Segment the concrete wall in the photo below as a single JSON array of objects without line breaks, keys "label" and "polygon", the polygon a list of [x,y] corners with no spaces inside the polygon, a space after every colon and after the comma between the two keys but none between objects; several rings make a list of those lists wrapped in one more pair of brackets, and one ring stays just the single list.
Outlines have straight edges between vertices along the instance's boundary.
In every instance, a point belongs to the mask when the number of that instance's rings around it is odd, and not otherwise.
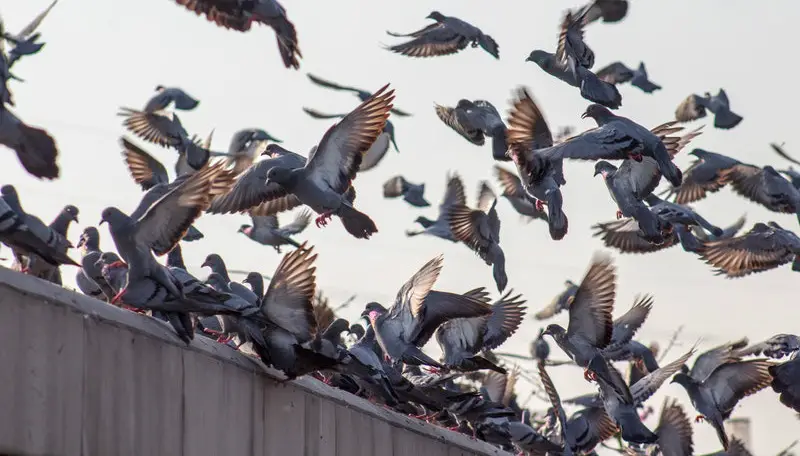
[{"label": "concrete wall", "polygon": [[167,325],[0,267],[0,454],[109,456],[114,455],[178,456],[223,455],[335,455],[438,456],[506,454],[485,443],[392,412],[306,377],[280,386],[273,371],[265,372],[263,365],[230,348],[199,337],[187,348]]}]

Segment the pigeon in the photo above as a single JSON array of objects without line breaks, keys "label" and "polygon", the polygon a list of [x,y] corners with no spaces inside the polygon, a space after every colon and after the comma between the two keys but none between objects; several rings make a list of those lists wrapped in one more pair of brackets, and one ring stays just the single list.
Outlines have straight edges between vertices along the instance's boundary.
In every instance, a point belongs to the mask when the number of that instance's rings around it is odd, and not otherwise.
[{"label": "pigeon", "polygon": [[444,15],[437,11],[433,11],[426,17],[436,22],[410,34],[400,34],[386,31],[390,35],[396,37],[409,37],[414,38],[405,43],[389,47],[387,49],[399,54],[412,57],[423,57],[442,56],[454,54],[464,49],[469,45],[474,48],[479,46],[494,57],[499,60],[499,46],[492,37],[484,33],[476,27],[460,19]]},{"label": "pigeon", "polygon": [[[354,94],[363,102],[370,98],[372,94],[371,92],[348,86],[344,86],[321,78],[308,73],[307,76],[312,82],[320,86],[335,90],[346,91],[352,92]],[[404,117],[412,116],[411,114],[395,107],[393,107],[391,113],[397,116]],[[316,117],[312,112],[317,113],[317,111],[311,110],[304,108],[305,111],[314,117]],[[337,117],[344,117],[344,115],[334,115]],[[319,118],[330,118],[328,117],[318,117]]]},{"label": "pigeon", "polygon": [[300,244],[291,238],[291,236],[301,233],[309,224],[311,217],[310,211],[304,210],[297,215],[292,223],[280,227],[277,215],[263,216],[251,216],[252,225],[241,225],[238,232],[245,234],[247,237],[262,245],[272,246],[277,252],[281,254],[280,245],[291,245],[299,249]]},{"label": "pigeon", "polygon": [[194,110],[200,102],[181,89],[176,87],[166,87],[159,85],[155,87],[156,93],[145,105],[144,112],[149,113],[165,110],[171,105],[174,109],[183,110]]},{"label": "pigeon", "polygon": [[[260,323],[240,315],[221,315],[215,315],[219,322],[220,328],[219,335],[212,330],[205,331],[218,336],[217,342],[226,343],[235,338],[237,348],[249,341],[253,344],[256,354],[265,349],[266,344]],[[216,290],[228,296],[222,298],[227,305],[242,310],[242,314],[255,314],[260,312],[260,302],[248,302],[241,297],[233,293],[221,275],[212,272],[204,282]]]},{"label": "pigeon", "polygon": [[779,394],[779,399],[781,403],[792,409],[796,412],[800,413],[800,356],[795,355],[791,360],[775,365],[769,366],[769,373],[772,377],[771,385],[774,391]]},{"label": "pigeon", "polygon": [[552,337],[563,351],[578,365],[585,368],[584,376],[588,382],[595,376],[606,376],[606,383],[613,384],[607,372],[594,370],[594,376],[588,368],[589,362],[596,356],[602,357],[601,351],[611,344],[613,329],[612,311],[616,294],[616,278],[615,267],[609,257],[597,255],[592,261],[569,307],[569,324],[567,330],[557,324],[549,324],[543,333]]},{"label": "pigeon", "polygon": [[738,164],[722,172],[723,179],[728,180],[735,193],[761,205],[772,212],[787,213],[795,213],[800,221],[800,190],[771,166],[759,167],[746,164]]},{"label": "pigeon", "polygon": [[225,263],[221,256],[215,253],[210,253],[201,265],[201,267],[209,267],[213,273],[218,274],[223,280],[231,291],[230,292],[243,298],[248,302],[254,302],[259,300],[256,294],[245,286],[239,283],[231,281],[226,264]]},{"label": "pigeon", "polygon": [[731,225],[722,229],[722,234],[718,236],[706,232],[705,230],[698,226],[691,226],[692,233],[699,241],[704,242],[731,238],[737,235],[746,222],[746,216],[742,215]]},{"label": "pigeon", "polygon": [[[129,216],[113,206],[103,210],[100,224],[108,223],[110,232],[119,253],[129,266],[129,284],[134,283],[139,287],[137,291],[143,292],[152,287],[157,286],[163,287],[171,297],[184,297],[180,284],[165,268],[157,263],[153,254],[162,255],[168,253],[183,236],[193,222],[208,206],[213,185],[218,185],[214,181],[224,170],[218,165],[206,167],[202,170],[190,176],[150,206],[142,206],[147,201],[142,201],[137,209]],[[122,299],[128,287],[118,293],[112,301]]]},{"label": "pigeon", "polygon": [[[60,238],[66,240],[66,244],[63,247],[65,252],[73,246],[68,240],[69,238],[68,233],[69,227],[72,222],[78,223],[78,216],[79,212],[78,208],[72,205],[68,205],[63,208],[52,222],[47,227]],[[58,285],[62,285],[62,278],[59,268],[50,264],[34,255],[28,255],[25,259],[27,263],[25,267],[30,275],[49,281]],[[15,266],[22,268],[22,264],[15,264]]]},{"label": "pigeon", "polygon": [[260,303],[263,299],[265,290],[264,281],[264,276],[257,272],[250,272],[242,282],[250,285],[252,291],[257,297]]},{"label": "pigeon", "polygon": [[482,369],[489,369],[504,375],[507,371],[481,356],[476,354],[480,351],[494,349],[504,343],[519,327],[525,314],[524,300],[520,299],[521,295],[510,296],[513,291],[509,291],[499,300],[493,304],[491,314],[483,317],[459,318],[447,321],[437,328],[435,335],[437,341],[443,352],[443,362],[448,368],[463,371],[472,371]]},{"label": "pigeon", "polygon": [[628,359],[632,352],[626,348],[631,342],[636,333],[647,318],[652,308],[653,301],[653,297],[649,295],[637,296],[632,307],[624,314],[613,321],[611,342],[602,350],[603,356],[610,361],[619,361]]},{"label": "pigeon", "polygon": [[654,83],[649,80],[645,66],[642,61],[636,70],[630,69],[622,63],[618,61],[610,64],[597,72],[597,77],[601,80],[615,85],[629,82],[634,86],[646,93],[651,93],[662,88],[662,87]]},{"label": "pigeon", "polygon": [[527,195],[519,177],[502,167],[497,165],[494,167],[495,175],[503,190],[500,196],[505,198],[522,217],[529,222],[536,219],[548,221],[547,213],[541,208],[537,207],[536,203]]},{"label": "pigeon", "polygon": [[427,207],[431,205],[424,197],[425,184],[414,184],[409,182],[402,175],[397,175],[386,181],[383,186],[383,194],[384,198],[396,198],[402,196],[407,203],[415,207]]},{"label": "pigeon", "polygon": [[692,404],[699,414],[696,421],[707,420],[715,429],[721,444],[726,451],[729,449],[729,439],[723,427],[723,421],[728,419],[733,409],[740,400],[763,389],[771,384],[772,378],[768,370],[771,365],[766,359],[756,359],[740,361],[734,355],[732,344],[727,344],[704,353],[698,356],[691,371],[684,365],[680,372],[675,375],[672,382],[677,383],[686,389]]},{"label": "pigeon", "polygon": [[722,229],[712,224],[689,207],[680,205],[663,200],[654,194],[650,194],[645,197],[645,201],[650,207],[650,211],[661,219],[669,224],[674,224],[679,223],[685,226],[699,226],[716,236],[720,236],[724,233]]},{"label": "pigeon", "polygon": [[103,252],[93,266],[100,269],[102,279],[107,283],[113,293],[111,298],[107,299],[111,305],[119,306],[120,302],[112,302],[115,295],[125,288],[128,280],[128,273],[129,267],[115,252]]},{"label": "pigeon", "polygon": [[568,309],[574,300],[579,287],[579,285],[570,280],[565,280],[564,285],[565,289],[560,293],[554,297],[550,304],[535,314],[534,313],[534,318],[539,321],[551,318],[562,311]]},{"label": "pigeon", "polygon": [[209,20],[224,28],[244,32],[249,31],[254,21],[271,27],[275,32],[279,51],[286,68],[299,69],[299,59],[303,57],[298,46],[297,32],[294,25],[287,17],[285,8],[276,0],[260,0],[242,1],[220,0],[175,0],[177,4],[181,5],[198,15],[204,15]]},{"label": "pigeon", "polygon": [[693,94],[684,99],[677,108],[675,114],[675,119],[680,122],[688,122],[702,118],[706,116],[706,110],[711,111],[714,115],[714,127],[721,129],[730,129],[736,126],[742,121],[742,117],[736,114],[730,110],[730,104],[726,93],[723,89],[719,89],[719,92],[714,96],[707,92],[703,97]]},{"label": "pigeon", "polygon": [[688,154],[695,156],[696,160],[682,173],[683,179],[680,186],[667,189],[666,194],[668,199],[674,197],[674,202],[678,204],[686,204],[695,202],[704,198],[710,193],[715,193],[725,186],[729,181],[724,172],[729,169],[741,164],[739,161],[721,154],[695,148]]},{"label": "pigeon", "polygon": [[38,15],[16,35],[6,32],[1,33],[3,39],[7,40],[14,45],[8,53],[8,68],[11,68],[17,60],[26,55],[32,55],[37,53],[43,48],[46,43],[36,42],[40,37],[40,33],[34,33],[41,23],[56,4],[58,0],[54,0],[45,10]]},{"label": "pigeon", "polygon": [[657,252],[679,244],[686,252],[697,253],[701,248],[701,241],[697,238],[692,230],[701,228],[694,226],[690,228],[685,225],[677,223],[672,225],[672,230],[665,233],[660,243],[652,243],[641,236],[641,230],[638,222],[633,218],[625,218],[618,220],[597,223],[591,227],[595,230],[593,237],[600,237],[605,246],[619,251],[624,254],[640,254]]},{"label": "pigeon", "polygon": [[57,236],[51,236],[51,230],[38,219],[33,219],[26,213],[20,211],[18,199],[15,203],[12,196],[12,202],[7,201],[4,194],[0,199],[0,242],[7,245],[14,251],[24,255],[36,255],[48,263],[55,266],[66,264],[79,265],[67,255],[62,243],[58,241]]},{"label": "pigeon", "polygon": [[364,313],[368,318],[377,340],[385,356],[396,364],[401,362],[413,365],[423,364],[440,368],[445,367],[431,358],[420,349],[433,335],[438,326],[451,319],[478,317],[490,315],[492,311],[490,306],[483,300],[483,294],[476,291],[463,295],[431,290],[443,266],[443,256],[439,255],[427,263],[401,287],[393,304],[388,310],[376,303],[368,304]]},{"label": "pigeon", "polygon": [[738,351],[736,356],[758,356],[762,354],[767,357],[775,359],[780,359],[787,356],[791,356],[800,351],[800,337],[793,334],[777,334],[762,342]]},{"label": "pigeon", "polygon": [[598,20],[602,19],[604,23],[615,23],[620,21],[627,15],[628,7],[628,0],[592,0],[582,8],[587,10],[583,15],[584,24],[589,24]]},{"label": "pigeon", "polygon": [[485,136],[492,137],[492,151],[494,159],[505,161],[509,160],[506,154],[507,148],[507,143],[506,139],[507,129],[497,109],[490,102],[483,100],[472,100],[460,99],[454,108],[435,104],[435,111],[440,120],[470,142],[479,146],[484,145]]},{"label": "pigeon", "polygon": [[563,160],[557,159],[552,160],[540,154],[537,150],[553,146],[552,136],[546,121],[536,103],[525,88],[519,88],[508,117],[508,131],[509,155],[516,165],[522,186],[529,197],[535,199],[535,208],[541,212],[547,204],[548,223],[550,235],[553,240],[562,240],[568,230],[568,218],[562,209],[563,201],[560,187],[566,184],[563,173]]},{"label": "pigeon", "polygon": [[[581,118],[590,117],[596,121],[598,126],[541,152],[552,159],[567,158],[585,160],[622,160],[630,158],[639,163],[646,156],[654,159],[661,174],[674,186],[680,186],[682,178],[681,172],[671,160],[670,148],[676,153],[683,146],[671,145],[669,148],[664,135],[676,132],[673,122],[660,125],[650,130],[624,117],[617,116],[600,104],[589,105]],[[696,131],[686,136],[697,135]]]},{"label": "pigeon", "polygon": [[60,171],[57,163],[58,149],[52,136],[45,130],[27,125],[5,106],[0,106],[0,144],[5,146],[15,151],[20,162],[27,172],[37,178],[51,180],[58,178]]},{"label": "pigeon", "polygon": [[[362,172],[370,170],[376,167],[382,160],[388,151],[390,144],[394,147],[395,151],[399,153],[395,139],[394,127],[390,120],[387,119],[383,131],[364,154],[361,164],[358,170]],[[347,114],[324,114],[318,111],[308,108],[302,109],[311,116],[320,119],[343,118]],[[394,108],[390,112],[395,113]]]},{"label": "pigeon", "polygon": [[675,399],[665,398],[664,402],[662,406],[658,426],[655,432],[658,436],[658,443],[659,451],[665,456],[684,456],[693,454],[693,432],[691,423],[683,408],[679,405]]},{"label": "pigeon", "polygon": [[453,236],[456,240],[463,243],[472,250],[488,265],[493,266],[493,275],[495,283],[499,292],[503,291],[507,285],[508,279],[505,269],[505,255],[500,245],[500,220],[496,210],[497,199],[495,197],[487,212],[485,208],[471,209],[464,204],[458,204],[450,206],[446,216]]},{"label": "pigeon", "polygon": [[550,346],[544,338],[544,328],[540,328],[539,332],[536,338],[531,343],[530,349],[531,357],[539,361],[545,362],[549,358],[550,350]]},{"label": "pigeon", "polygon": [[269,142],[281,143],[282,141],[272,136],[264,130],[255,128],[248,128],[237,131],[233,136],[230,143],[227,154],[226,163],[230,166],[232,165],[234,173],[238,175],[244,171],[253,164],[257,157],[259,157]]},{"label": "pigeon", "polygon": [[716,275],[724,275],[730,278],[736,278],[773,269],[793,261],[792,270],[800,272],[800,239],[795,233],[784,229],[774,222],[766,224],[758,222],[754,225],[751,230],[743,235],[729,238],[706,242],[701,251],[701,259],[715,268]]},{"label": "pigeon", "polygon": [[406,235],[410,237],[422,234],[429,234],[447,240],[454,242],[458,242],[451,231],[448,216],[451,207],[466,204],[466,197],[464,191],[463,184],[460,178],[457,174],[453,174],[447,176],[447,185],[445,194],[443,199],[439,206],[439,214],[437,220],[431,220],[423,216],[418,217],[415,221],[424,227],[422,231],[406,231]]},{"label": "pigeon", "polygon": [[81,252],[81,267],[76,274],[76,283],[81,291],[85,294],[100,300],[109,301],[113,298],[116,293],[103,278],[101,268],[96,265],[102,254],[99,244],[99,233],[96,227],[91,226],[84,229],[76,246]]},{"label": "pigeon", "polygon": [[352,181],[355,177],[363,155],[381,132],[388,117],[394,94],[387,84],[326,132],[315,152],[301,169],[278,166],[271,168],[267,173],[267,183],[277,183],[281,188],[270,199],[293,197],[313,210],[320,215],[316,221],[317,226],[328,224],[327,220],[334,215],[338,215],[349,233],[356,238],[367,239],[378,230],[372,219],[357,210],[342,196],[351,186]]}]

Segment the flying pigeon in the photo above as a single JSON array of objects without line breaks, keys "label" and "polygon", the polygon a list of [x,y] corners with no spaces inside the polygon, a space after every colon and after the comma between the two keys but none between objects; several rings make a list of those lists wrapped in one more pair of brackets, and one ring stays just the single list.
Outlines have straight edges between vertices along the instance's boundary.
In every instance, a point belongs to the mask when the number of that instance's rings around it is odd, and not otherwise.
[{"label": "flying pigeon", "polygon": [[451,205],[447,213],[447,218],[451,232],[456,240],[463,243],[477,254],[488,265],[493,267],[493,275],[498,291],[502,292],[506,287],[508,280],[505,270],[505,255],[500,245],[500,220],[496,210],[497,199],[495,197],[487,211],[485,206],[474,210],[463,204]]},{"label": "flying pigeon", "polygon": [[535,314],[534,317],[537,320],[543,320],[551,318],[562,311],[568,309],[574,300],[579,287],[579,285],[567,279],[564,284],[565,289],[560,293],[554,297],[550,304]]},{"label": "flying pigeon", "polygon": [[685,225],[677,223],[673,224],[672,231],[666,233],[660,244],[655,244],[648,241],[641,236],[641,230],[638,222],[633,218],[624,218],[619,220],[597,223],[591,227],[595,230],[593,237],[600,237],[605,246],[617,250],[621,253],[639,254],[656,252],[680,244],[686,252],[697,253],[701,247],[701,242],[694,234],[693,229],[703,230],[695,225],[689,228]]},{"label": "flying pigeon", "polygon": [[181,5],[198,15],[204,15],[209,20],[224,28],[244,32],[249,31],[254,21],[271,27],[275,32],[279,51],[286,68],[299,69],[299,60],[302,56],[298,44],[297,32],[294,25],[287,17],[285,8],[276,0],[255,0],[247,1],[215,0],[175,0],[177,4]]},{"label": "flying pigeon", "polygon": [[621,21],[627,14],[629,5],[627,0],[591,0],[583,9],[587,10],[583,15],[584,24],[589,24],[601,19],[606,23],[615,23]]},{"label": "flying pigeon", "polygon": [[706,116],[706,110],[711,111],[714,115],[714,127],[722,129],[730,129],[736,126],[742,121],[742,117],[731,111],[729,101],[726,93],[723,89],[719,89],[719,92],[714,96],[707,92],[703,97],[693,94],[684,99],[677,108],[675,114],[675,119],[680,122],[688,122],[702,118]]},{"label": "flying pigeon", "polygon": [[719,439],[725,450],[729,449],[729,439],[723,427],[723,421],[728,419],[733,409],[740,400],[763,389],[771,384],[772,378],[768,370],[771,365],[766,359],[756,359],[741,361],[734,355],[733,345],[727,344],[701,354],[696,360],[691,370],[684,365],[680,373],[676,374],[671,382],[679,384],[685,388],[694,407],[699,414],[696,421],[707,420],[715,429]]},{"label": "flying pigeon", "polygon": [[708,194],[717,192],[727,184],[729,180],[724,171],[742,164],[738,160],[719,154],[696,148],[688,154],[696,157],[695,161],[682,173],[683,177],[681,185],[677,187],[671,187],[665,192],[668,198],[674,197],[674,202],[678,204],[686,204],[695,202],[705,198]]},{"label": "flying pigeon", "polygon": [[534,200],[528,196],[518,176],[502,167],[495,165],[494,169],[496,178],[497,178],[503,191],[500,196],[505,198],[522,217],[529,222],[536,219],[548,221],[547,213],[542,209],[538,208]]},{"label": "flying pigeon", "polygon": [[464,191],[463,184],[460,178],[457,174],[452,174],[447,176],[447,185],[445,194],[443,199],[439,206],[439,212],[437,220],[431,220],[423,216],[419,216],[415,221],[424,227],[422,231],[406,231],[406,235],[410,237],[422,234],[429,234],[447,240],[454,242],[458,242],[454,236],[450,228],[448,216],[451,207],[466,204],[466,197]]},{"label": "flying pigeon", "polygon": [[751,230],[743,235],[729,238],[706,242],[701,251],[701,258],[708,264],[716,268],[714,272],[718,275],[723,274],[730,278],[735,278],[772,269],[788,263],[793,262],[792,270],[800,272],[800,239],[795,233],[784,229],[774,222],[766,224],[758,222],[754,225]]},{"label": "flying pigeon", "polygon": [[56,162],[58,155],[58,151],[55,141],[49,133],[42,129],[27,125],[5,106],[0,106],[0,144],[5,146],[15,151],[20,162],[27,172],[38,178],[51,180],[59,177],[59,168]]},{"label": "flying pigeon", "polygon": [[426,17],[436,22],[410,34],[400,34],[386,31],[390,35],[396,37],[410,37],[414,39],[404,43],[386,48],[400,54],[412,57],[428,57],[454,54],[464,49],[469,45],[474,48],[479,46],[499,60],[499,47],[493,38],[474,26],[458,18],[446,16],[437,11],[433,11]]},{"label": "flying pigeon", "polygon": [[252,225],[241,225],[238,231],[244,234],[249,238],[260,244],[274,247],[277,253],[281,253],[280,245],[291,245],[299,249],[300,244],[290,237],[301,232],[307,227],[312,216],[308,210],[304,210],[297,215],[293,222],[284,226],[279,226],[278,215],[262,216],[251,216]]},{"label": "flying pigeon", "polygon": [[657,444],[661,453],[666,456],[670,456],[689,455],[693,454],[693,431],[691,423],[682,406],[674,399],[665,398],[664,403],[662,406],[658,426],[655,432],[658,436],[658,440]]},{"label": "flying pigeon", "polygon": [[540,154],[538,150],[553,146],[552,135],[539,107],[525,88],[519,88],[508,117],[508,131],[509,155],[516,165],[521,184],[527,195],[535,201],[535,208],[541,212],[547,206],[549,232],[553,240],[562,240],[568,230],[568,219],[562,209],[563,201],[560,187],[566,184],[563,173],[563,159],[550,159]]},{"label": "flying pigeon", "polygon": [[226,163],[233,166],[233,171],[238,175],[250,167],[253,163],[262,153],[265,149],[268,142],[272,142],[281,143],[282,141],[272,136],[264,130],[255,128],[248,128],[237,131],[233,136],[230,143],[227,154]]},{"label": "flying pigeon", "polygon": [[[307,76],[312,82],[320,86],[335,90],[348,91],[353,93],[363,102],[370,98],[372,94],[371,92],[348,86],[344,86],[321,78],[308,73]],[[393,107],[391,113],[397,116],[404,117],[410,116],[412,115],[395,107]],[[331,118],[329,117],[318,117],[311,112],[317,113],[317,111],[304,108],[305,111],[314,117],[321,118]],[[344,115],[335,115],[338,117],[344,117]]]},{"label": "flying pigeon", "polygon": [[193,110],[198,106],[199,101],[191,96],[180,88],[174,87],[166,87],[159,85],[155,87],[156,93],[145,105],[144,112],[149,113],[165,110],[171,105],[178,110]]},{"label": "flying pigeon", "polygon": [[37,53],[43,48],[46,43],[36,42],[40,37],[40,33],[34,33],[41,23],[56,4],[58,0],[54,0],[45,10],[38,15],[18,33],[14,35],[7,32],[0,33],[3,39],[7,40],[14,45],[8,53],[8,68],[11,68],[17,60],[26,55],[32,55]]},{"label": "flying pigeon", "polygon": [[615,85],[630,82],[633,86],[637,87],[646,93],[651,93],[662,88],[649,80],[643,61],[641,62],[636,70],[630,69],[622,63],[618,61],[608,65],[597,72],[597,77],[601,80]]},{"label": "flying pigeon", "polygon": [[334,215],[338,215],[349,233],[356,238],[365,239],[377,232],[377,228],[372,220],[366,215],[356,210],[344,197],[357,173],[363,155],[380,134],[389,115],[394,92],[386,85],[328,130],[321,140],[318,147],[308,160],[304,168],[276,166],[267,171],[267,184],[276,183],[280,186],[267,200],[294,199],[308,206],[321,216],[316,219],[317,226],[328,224],[327,220]]},{"label": "flying pigeon", "polygon": [[[38,219],[33,219],[27,214],[20,211],[18,200],[9,202],[4,195],[0,199],[0,242],[7,245],[14,251],[26,255],[37,255],[47,262],[55,266],[62,264],[70,264],[78,266],[66,253],[62,243],[58,241],[57,236],[51,235],[51,230]],[[32,226],[26,223],[30,222]]]},{"label": "flying pigeon", "polygon": [[524,300],[520,299],[521,295],[510,296],[513,291],[510,291],[493,304],[491,314],[483,317],[463,318],[449,320],[437,328],[435,335],[437,341],[443,352],[443,362],[448,368],[457,370],[470,371],[482,369],[490,369],[505,375],[506,370],[477,354],[481,351],[494,349],[504,343],[519,327],[525,314]]},{"label": "flying pigeon", "polygon": [[451,319],[479,317],[491,314],[491,307],[484,300],[483,295],[477,291],[463,295],[431,290],[443,266],[443,256],[440,255],[428,262],[401,287],[393,304],[388,310],[376,303],[369,303],[363,313],[368,317],[378,342],[386,357],[397,363],[401,362],[414,365],[423,364],[440,368],[445,367],[421,351],[420,347],[424,346],[440,325]]},{"label": "flying pigeon", "polygon": [[723,230],[710,223],[696,212],[687,206],[680,205],[663,200],[654,194],[650,194],[645,197],[645,201],[650,207],[650,211],[668,224],[681,224],[685,226],[699,226],[710,232],[715,236],[722,236]]},{"label": "flying pigeon", "polygon": [[440,120],[470,142],[479,146],[484,145],[485,136],[492,137],[492,151],[494,159],[505,161],[509,160],[506,154],[507,150],[507,144],[506,137],[507,129],[497,109],[490,103],[484,100],[471,100],[461,99],[454,108],[435,104],[435,111]]},{"label": "flying pigeon", "polygon": [[386,181],[383,186],[383,194],[384,198],[396,198],[402,196],[406,202],[415,207],[427,207],[431,205],[424,197],[425,184],[413,184],[406,180],[403,176],[397,175]]},{"label": "flying pigeon", "polygon": [[719,237],[708,233],[705,230],[698,226],[691,227],[693,235],[701,242],[706,242],[716,240],[727,239],[736,236],[746,222],[746,216],[742,214],[734,223],[727,227],[722,229],[722,233]]},{"label": "flying pigeon", "polygon": [[759,167],[746,164],[738,164],[722,172],[723,179],[729,182],[735,193],[761,205],[772,212],[787,213],[795,213],[800,221],[800,190],[771,166]]}]

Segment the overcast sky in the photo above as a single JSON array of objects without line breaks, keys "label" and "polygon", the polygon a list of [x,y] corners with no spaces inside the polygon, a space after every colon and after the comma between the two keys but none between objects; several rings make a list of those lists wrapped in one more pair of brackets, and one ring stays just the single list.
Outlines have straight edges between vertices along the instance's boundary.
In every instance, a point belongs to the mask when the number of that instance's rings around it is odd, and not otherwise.
[{"label": "overcast sky", "polygon": [[[112,204],[130,213],[141,195],[120,157],[121,119],[115,115],[120,106],[142,108],[156,85],[179,86],[201,101],[196,111],[179,114],[187,130],[204,136],[215,128],[213,148],[224,150],[236,129],[259,126],[282,140],[287,148],[305,154],[332,123],[308,118],[301,106],[342,113],[358,105],[355,96],[318,87],[308,82],[305,72],[372,91],[389,82],[396,91],[395,105],[415,116],[394,119],[400,154],[390,151],[380,166],[357,177],[357,207],[375,220],[381,232],[368,241],[351,238],[337,221],[322,230],[312,226],[298,237],[317,247],[318,285],[337,303],[356,293],[356,302],[342,314],[354,319],[368,300],[390,304],[402,283],[430,258],[444,252],[446,262],[437,289],[462,292],[480,285],[495,291],[490,268],[464,246],[424,237],[406,239],[404,232],[419,214],[435,218],[448,170],[458,171],[465,181],[469,204],[474,205],[479,181],[488,178],[497,192],[490,146],[472,146],[436,118],[433,103],[453,105],[461,98],[490,100],[505,115],[513,89],[526,85],[539,102],[552,129],[566,125],[588,130],[593,121],[579,119],[587,104],[576,89],[549,76],[524,58],[535,48],[554,50],[562,14],[574,1],[509,2],[418,0],[399,2],[285,0],[284,5],[296,27],[303,56],[300,72],[282,66],[272,30],[261,25],[244,34],[222,29],[169,0],[114,1],[62,0],[39,28],[47,45],[40,54],[20,61],[13,70],[26,83],[11,82],[20,118],[46,129],[58,140],[62,178],[54,182],[39,181],[26,174],[9,150],[3,157],[3,182],[17,186],[25,209],[49,221],[66,203],[79,206],[81,225],[73,227],[69,237],[75,242],[83,227],[98,223],[102,209]],[[651,79],[664,87],[651,96],[625,84],[619,88],[624,101],[619,113],[650,127],[672,119],[675,108],[686,95],[726,88],[733,109],[745,119],[731,131],[716,130],[709,124],[691,146],[722,153],[753,164],[787,165],[769,150],[769,142],[785,142],[788,151],[800,157],[800,142],[795,137],[799,97],[796,90],[795,27],[800,11],[796,0],[772,0],[768,9],[760,2],[674,0],[667,2],[632,1],[627,19],[618,24],[593,23],[585,35],[596,55],[597,68],[618,60],[632,67],[645,60]],[[638,336],[645,343],[656,339],[663,347],[678,325],[686,325],[682,338],[667,358],[674,359],[702,336],[704,348],[747,335],[755,342],[776,333],[800,331],[800,308],[797,301],[798,277],[788,267],[736,281],[714,276],[704,263],[677,247],[647,256],[615,256],[619,275],[617,316],[628,309],[636,293],[653,293],[656,306]],[[525,294],[532,314],[559,292],[565,279],[579,280],[601,242],[591,236],[591,224],[614,219],[616,208],[600,178],[592,178],[592,164],[566,163],[567,186],[563,190],[570,231],[562,241],[551,241],[545,223],[524,224],[506,201],[498,202],[510,287]],[[499,62],[480,49],[467,49],[456,56],[412,60],[381,48],[398,41],[384,30],[406,33],[422,27],[432,9],[467,20],[495,38],[500,48]],[[235,231],[248,217],[207,215],[197,222],[206,239],[182,245],[189,269],[204,277],[199,267],[207,253],[222,253],[230,268],[272,273],[280,258],[272,248],[259,246]],[[800,423],[770,389],[744,400],[733,416],[751,418],[755,454],[773,454],[800,434]],[[725,189],[695,206],[705,217],[724,227],[746,212],[748,229],[756,221],[775,220],[792,229],[798,225],[793,216],[772,214]],[[426,185],[426,195],[435,206],[422,211],[381,197],[381,184],[396,173]],[[7,1],[2,12],[8,31],[16,32],[49,4],[49,0]],[[563,398],[592,391],[577,369],[566,367],[553,371]],[[503,350],[525,353],[540,324],[529,317]],[[719,445],[709,424],[694,425],[697,453],[716,451]],[[680,399],[694,416],[685,392],[677,385],[667,385],[649,402],[658,410],[666,394]],[[176,153],[136,141],[172,168]],[[102,248],[114,248],[106,230],[101,228]],[[65,283],[74,284],[74,268],[64,267]],[[691,162],[685,153],[675,159],[683,169]],[[521,381],[520,392],[523,398],[529,386]],[[647,423],[655,429],[657,413]],[[555,358],[564,356],[553,343]],[[564,313],[556,321],[566,325]]]}]

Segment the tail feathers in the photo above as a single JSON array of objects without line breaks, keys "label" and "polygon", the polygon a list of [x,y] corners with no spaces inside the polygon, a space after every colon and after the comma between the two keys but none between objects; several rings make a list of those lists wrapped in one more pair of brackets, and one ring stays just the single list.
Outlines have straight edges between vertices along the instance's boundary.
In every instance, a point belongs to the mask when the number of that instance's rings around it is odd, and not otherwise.
[{"label": "tail feathers", "polygon": [[445,369],[446,367],[428,356],[417,347],[416,346],[412,346],[403,354],[402,361],[407,364],[414,365],[426,365],[435,367],[441,369]]},{"label": "tail feathers", "polygon": [[649,429],[640,421],[633,421],[621,429],[621,438],[627,442],[643,444],[650,444],[658,442],[659,437]]},{"label": "tail feathers", "polygon": [[54,179],[59,177],[59,168],[56,162],[58,151],[54,140],[46,131],[20,123],[19,128],[21,135],[21,140],[15,151],[21,163],[26,170],[35,177],[47,179]]},{"label": "tail feathers", "polygon": [[633,216],[639,225],[641,237],[649,242],[657,244],[663,242],[663,238],[661,234],[660,223],[659,218],[643,205],[640,205],[634,212]]},{"label": "tail feathers", "polygon": [[568,231],[568,219],[562,208],[562,204],[563,202],[560,190],[552,191],[548,196],[547,206],[548,212],[548,224],[551,237],[554,240],[562,240]]},{"label": "tail feathers", "polygon": [[304,375],[319,370],[329,369],[339,364],[338,360],[320,354],[300,346],[295,346],[296,361],[292,369],[285,372],[288,377],[293,378]]},{"label": "tail feathers", "polygon": [[301,248],[301,246],[298,242],[294,240],[289,237],[284,237],[283,239],[285,242],[286,243],[295,247],[296,248]]},{"label": "tail feathers", "polygon": [[588,70],[580,71],[581,75],[580,88],[582,97],[586,99],[603,105],[613,109],[618,109],[621,105],[621,95],[615,85],[609,83],[601,80],[593,73]]},{"label": "tail feathers", "polygon": [[713,419],[712,424],[717,434],[718,438],[724,449],[726,452],[729,448],[730,444],[729,439],[724,429],[722,422],[714,420]]},{"label": "tail feathers", "polygon": [[204,237],[203,233],[198,230],[194,225],[191,225],[182,239],[183,241],[188,242],[199,240]]},{"label": "tail feathers", "polygon": [[359,239],[367,239],[378,230],[374,222],[365,214],[360,212],[351,206],[343,204],[340,207],[339,215],[346,230],[353,236]]},{"label": "tail feathers", "polygon": [[469,359],[475,367],[475,370],[487,369],[503,374],[507,374],[507,370],[497,365],[485,358],[481,356],[475,356]]},{"label": "tail feathers", "polygon": [[499,125],[491,132],[492,136],[492,141],[493,159],[501,161],[510,161],[511,159],[507,155],[508,146],[507,145],[507,130],[506,125]]},{"label": "tail feathers", "polygon": [[722,129],[729,129],[733,128],[739,124],[743,119],[742,117],[736,114],[729,110],[725,110],[717,113],[715,115],[714,123],[715,127]]}]

